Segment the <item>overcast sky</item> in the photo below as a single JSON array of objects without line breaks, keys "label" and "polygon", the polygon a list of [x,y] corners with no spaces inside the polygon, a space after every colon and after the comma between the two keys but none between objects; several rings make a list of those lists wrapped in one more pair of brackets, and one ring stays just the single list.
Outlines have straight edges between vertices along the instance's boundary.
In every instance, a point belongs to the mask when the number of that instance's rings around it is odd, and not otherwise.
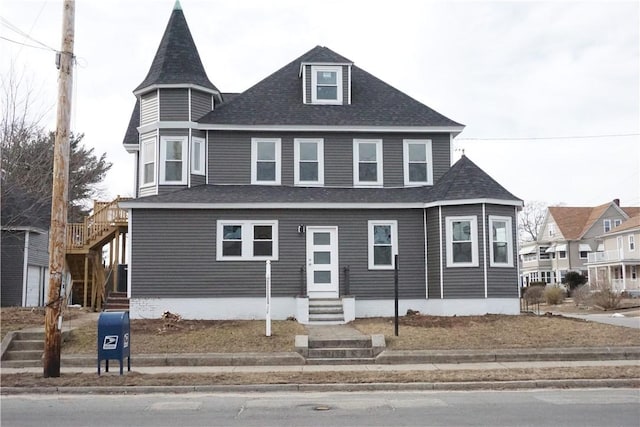
[{"label": "overcast sky", "polygon": [[[352,60],[355,64],[467,128],[455,140],[457,158],[463,149],[466,155],[520,199],[589,206],[620,198],[623,205],[640,205],[640,10],[638,1],[567,2],[403,1],[313,1],[249,0],[242,1],[184,0],[180,1],[209,78],[222,92],[241,92],[318,44],[325,46]],[[135,100],[132,91],[146,76],[174,5],[174,0],[78,1],[76,5],[75,53],[77,57],[72,130],[86,135],[84,141],[114,164],[103,185],[106,197],[133,194],[133,157],[122,148],[122,141]],[[0,0],[0,70],[4,82],[11,63],[39,96],[35,109],[49,112],[44,124],[54,129],[57,77],[53,51],[14,44],[7,39],[30,45],[42,46],[9,28],[13,26],[50,48],[60,49],[62,2],[50,0]]]}]

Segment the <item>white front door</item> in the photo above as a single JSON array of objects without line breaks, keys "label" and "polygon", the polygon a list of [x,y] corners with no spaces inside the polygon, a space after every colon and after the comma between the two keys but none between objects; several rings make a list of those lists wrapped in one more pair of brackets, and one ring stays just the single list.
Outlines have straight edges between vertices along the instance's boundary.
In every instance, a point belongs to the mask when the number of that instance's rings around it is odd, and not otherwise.
[{"label": "white front door", "polygon": [[307,250],[307,290],[309,298],[338,298],[339,294],[338,241],[338,227],[324,227],[310,226],[306,228]]}]

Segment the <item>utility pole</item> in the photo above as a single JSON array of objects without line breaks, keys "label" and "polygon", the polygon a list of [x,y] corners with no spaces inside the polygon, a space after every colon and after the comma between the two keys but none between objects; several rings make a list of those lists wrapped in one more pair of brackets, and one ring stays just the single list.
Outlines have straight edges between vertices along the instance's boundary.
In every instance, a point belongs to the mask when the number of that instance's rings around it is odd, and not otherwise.
[{"label": "utility pole", "polygon": [[57,60],[59,69],[57,119],[54,152],[51,221],[49,243],[49,270],[50,274],[48,295],[45,313],[44,377],[60,377],[61,323],[61,288],[65,265],[66,235],[70,146],[70,115],[71,109],[74,33],[75,0],[65,0],[63,6],[62,47]]}]

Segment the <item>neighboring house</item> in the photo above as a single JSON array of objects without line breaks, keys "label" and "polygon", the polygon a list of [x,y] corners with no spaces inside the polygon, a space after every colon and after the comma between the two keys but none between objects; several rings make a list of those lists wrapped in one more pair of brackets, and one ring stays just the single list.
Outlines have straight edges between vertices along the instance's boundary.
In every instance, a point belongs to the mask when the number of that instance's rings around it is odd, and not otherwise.
[{"label": "neighboring house", "polygon": [[451,167],[452,141],[464,127],[422,104],[356,66],[353,62],[325,47],[315,47],[240,94],[224,94],[209,81],[180,6],[177,2],[146,79],[134,90],[137,100],[124,141],[125,148],[136,157],[136,198],[119,204],[129,211],[128,286],[132,318],[159,317],[167,310],[191,319],[265,318],[265,261],[272,262],[272,317],[282,319],[293,316],[303,323],[310,321],[309,306],[317,300],[331,300],[344,308],[344,322],[359,317],[394,314],[394,255],[398,255],[399,303],[401,315],[408,309],[439,315],[499,313],[519,314],[516,215],[523,203],[464,156]]},{"label": "neighboring house", "polygon": [[586,264],[588,269],[589,281],[592,287],[602,285],[611,285],[616,291],[636,290],[640,289],[640,282],[637,277],[640,272],[640,236],[640,214],[639,214],[623,222],[612,230],[598,237],[602,241],[603,251],[590,253]]},{"label": "neighboring house", "polygon": [[13,306],[22,306],[27,307],[42,306],[45,298],[48,281],[48,234],[46,230],[34,227],[2,227],[0,247],[1,251],[0,286],[1,293],[0,299],[2,307]]},{"label": "neighboring house", "polygon": [[599,236],[616,228],[623,222],[640,210],[636,207],[619,207],[619,200],[615,199],[611,202],[593,207],[574,207],[558,206],[548,207],[545,219],[539,231],[537,241],[523,244],[520,249],[521,265],[520,277],[522,286],[532,282],[561,283],[568,271],[575,271],[587,275],[587,263],[590,252],[602,252],[604,248]]}]

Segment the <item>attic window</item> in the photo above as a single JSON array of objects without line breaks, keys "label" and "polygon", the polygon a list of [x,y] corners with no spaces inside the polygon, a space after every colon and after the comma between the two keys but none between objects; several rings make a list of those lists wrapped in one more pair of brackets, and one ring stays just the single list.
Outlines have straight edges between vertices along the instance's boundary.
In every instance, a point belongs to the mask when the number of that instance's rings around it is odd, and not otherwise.
[{"label": "attic window", "polygon": [[311,71],[312,77],[311,86],[312,102],[315,104],[342,104],[342,75],[340,66],[312,66]]}]

